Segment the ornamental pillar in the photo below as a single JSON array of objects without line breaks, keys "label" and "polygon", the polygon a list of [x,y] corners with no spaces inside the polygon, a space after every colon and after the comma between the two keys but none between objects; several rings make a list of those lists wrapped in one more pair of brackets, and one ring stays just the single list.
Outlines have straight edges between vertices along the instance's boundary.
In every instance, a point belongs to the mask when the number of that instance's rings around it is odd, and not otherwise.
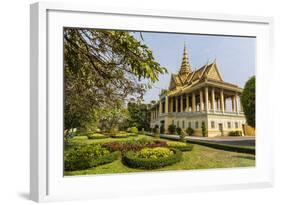
[{"label": "ornamental pillar", "polygon": [[203,110],[203,92],[204,91],[200,90],[200,112],[204,111]]},{"label": "ornamental pillar", "polygon": [[238,115],[239,110],[238,112],[238,97],[236,92],[235,94],[235,110]]},{"label": "ornamental pillar", "polygon": [[195,112],[196,110],[196,101],[195,94],[193,91],[192,96],[192,112]]},{"label": "ornamental pillar", "polygon": [[165,96],[165,113],[168,113],[169,103],[169,97],[167,96]]},{"label": "ornamental pillar", "polygon": [[222,89],[220,92],[220,103],[221,107],[220,105],[222,113],[224,113],[225,108],[224,101],[224,94]]},{"label": "ornamental pillar", "polygon": [[235,96],[233,96],[231,97],[232,105],[232,112],[235,112],[236,108],[235,110]]},{"label": "ornamental pillar", "polygon": [[186,107],[185,111],[188,112],[189,112],[189,96],[190,95],[186,94]]},{"label": "ornamental pillar", "polygon": [[162,112],[162,101],[160,97],[159,104],[159,116]]},{"label": "ornamental pillar", "polygon": [[208,92],[208,87],[205,87],[205,109],[207,113],[209,110],[209,105]]}]

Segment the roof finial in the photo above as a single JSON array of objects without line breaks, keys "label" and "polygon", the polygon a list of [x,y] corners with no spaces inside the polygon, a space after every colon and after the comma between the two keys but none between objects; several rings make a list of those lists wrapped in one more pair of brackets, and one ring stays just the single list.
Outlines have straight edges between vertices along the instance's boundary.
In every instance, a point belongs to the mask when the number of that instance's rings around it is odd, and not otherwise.
[{"label": "roof finial", "polygon": [[182,62],[180,70],[180,72],[178,73],[182,74],[186,74],[190,72],[191,72],[191,68],[189,62],[187,52],[186,45],[184,42],[184,49]]}]

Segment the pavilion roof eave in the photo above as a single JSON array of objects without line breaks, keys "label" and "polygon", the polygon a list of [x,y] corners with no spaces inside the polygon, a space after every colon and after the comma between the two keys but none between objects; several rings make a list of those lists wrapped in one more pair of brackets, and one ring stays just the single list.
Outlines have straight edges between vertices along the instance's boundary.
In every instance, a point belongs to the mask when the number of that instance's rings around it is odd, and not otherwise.
[{"label": "pavilion roof eave", "polygon": [[204,81],[196,84],[190,85],[186,87],[172,91],[167,95],[170,96],[174,96],[185,93],[189,92],[193,92],[191,91],[198,89],[207,85],[208,86],[212,86],[228,90],[240,93],[242,93],[243,89],[235,85],[228,83],[223,82],[209,81]]}]

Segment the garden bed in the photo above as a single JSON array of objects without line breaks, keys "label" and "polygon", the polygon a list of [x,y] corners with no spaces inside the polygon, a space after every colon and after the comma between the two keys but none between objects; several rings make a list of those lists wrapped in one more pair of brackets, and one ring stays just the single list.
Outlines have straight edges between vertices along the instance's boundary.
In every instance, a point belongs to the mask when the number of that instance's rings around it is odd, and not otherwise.
[{"label": "garden bed", "polygon": [[116,151],[117,152],[111,152],[108,150],[104,148],[99,145],[78,145],[75,147],[67,150],[64,154],[64,169],[67,171],[71,171],[87,169],[93,167],[104,164],[112,162],[117,159],[120,155],[120,152]]},{"label": "garden bed", "polygon": [[[173,152],[172,154],[168,156],[158,157],[147,157],[149,158],[140,157],[137,152],[130,151],[126,153],[122,159],[123,163],[128,166],[133,168],[148,169],[154,169],[170,165],[174,164],[178,162],[182,159],[182,152],[176,149],[169,149]],[[163,148],[166,149],[168,148]]]}]

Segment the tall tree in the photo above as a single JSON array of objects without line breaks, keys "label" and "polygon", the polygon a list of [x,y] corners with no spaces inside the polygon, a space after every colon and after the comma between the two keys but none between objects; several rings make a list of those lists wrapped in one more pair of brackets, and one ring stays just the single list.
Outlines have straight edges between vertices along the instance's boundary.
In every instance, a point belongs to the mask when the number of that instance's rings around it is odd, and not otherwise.
[{"label": "tall tree", "polygon": [[128,122],[129,121],[128,125],[130,126],[134,126],[137,127],[140,131],[143,127],[145,130],[149,130],[150,126],[150,118],[149,109],[150,105],[149,104],[145,104],[138,102],[129,102],[128,105],[129,118]]},{"label": "tall tree", "polygon": [[[76,127],[80,127],[86,122],[93,120],[98,120],[95,113],[97,109],[110,108],[120,108],[128,97],[142,98],[143,94],[150,86],[150,84],[158,80],[158,75],[167,71],[156,62],[150,49],[143,43],[135,39],[131,33],[124,31],[98,30],[94,29],[72,28],[64,28],[64,90],[65,94],[64,99],[65,103],[64,108],[64,122],[65,130]],[[143,83],[142,79],[147,79],[147,83]]]},{"label": "tall tree", "polygon": [[247,123],[251,126],[255,128],[255,76],[252,76],[246,83],[242,94],[241,97],[241,102],[243,107],[244,113],[246,117]]}]

